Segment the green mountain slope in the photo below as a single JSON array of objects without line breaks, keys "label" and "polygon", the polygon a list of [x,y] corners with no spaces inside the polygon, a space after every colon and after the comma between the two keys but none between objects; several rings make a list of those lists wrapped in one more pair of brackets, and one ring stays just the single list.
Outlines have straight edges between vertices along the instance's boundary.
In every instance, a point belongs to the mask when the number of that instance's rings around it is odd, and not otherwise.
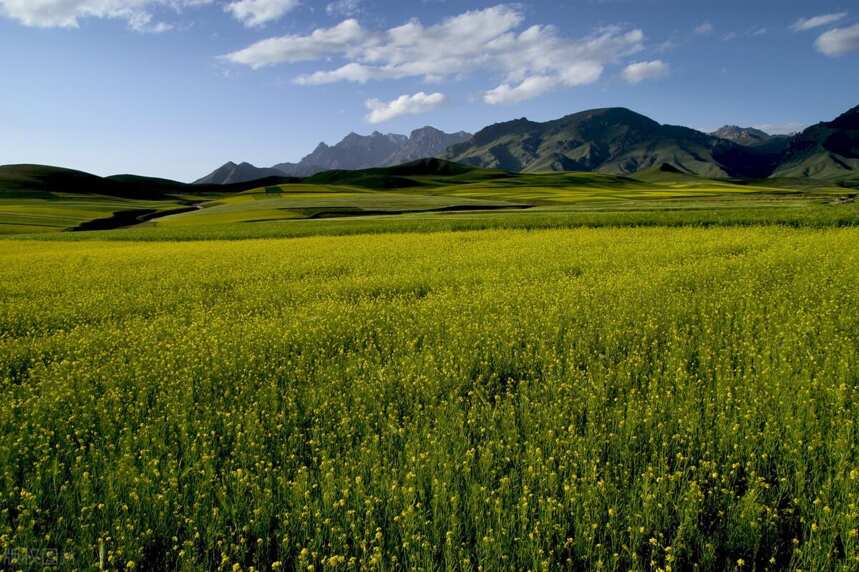
[{"label": "green mountain slope", "polygon": [[326,184],[349,185],[373,189],[391,189],[426,186],[443,179],[443,184],[453,184],[459,182],[472,182],[510,177],[510,173],[495,169],[483,169],[434,158],[426,158],[395,166],[351,171],[347,170],[326,171],[304,179],[303,182],[310,184]]},{"label": "green mountain slope", "polygon": [[605,108],[576,113],[557,120],[541,123],[521,119],[491,126],[479,132],[469,141],[449,148],[445,158],[474,166],[529,172],[548,171],[586,171],[626,175],[667,165],[683,173],[714,178],[733,177],[765,177],[778,159],[771,151],[752,148],[684,127],[665,125],[625,108]]},{"label": "green mountain slope", "polygon": [[837,181],[859,181],[859,105],[830,122],[822,122],[809,128],[792,138],[784,159],[775,171],[773,177],[805,177]]}]

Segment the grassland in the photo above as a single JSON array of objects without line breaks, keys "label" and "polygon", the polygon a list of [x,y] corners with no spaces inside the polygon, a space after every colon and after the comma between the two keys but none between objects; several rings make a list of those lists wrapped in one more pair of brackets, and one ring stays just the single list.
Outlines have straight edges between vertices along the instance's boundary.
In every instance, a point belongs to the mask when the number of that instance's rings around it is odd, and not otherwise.
[{"label": "grassland", "polygon": [[498,200],[449,197],[442,195],[402,192],[398,193],[348,186],[337,186],[302,184],[291,184],[252,190],[204,203],[199,210],[161,218],[152,224],[161,227],[193,227],[242,223],[255,223],[299,219],[353,216],[366,216],[370,214],[397,214],[404,213],[461,210],[491,210],[501,208],[521,208],[527,205]]},{"label": "grassland", "polygon": [[[770,226],[722,228],[620,228],[446,232],[206,242],[3,240],[0,265],[0,548],[57,548],[63,569],[218,570],[855,570],[859,564],[859,340],[859,229]],[[276,224],[332,224],[342,222],[304,220]]]},{"label": "grassland", "polygon": [[[736,181],[702,179],[660,170],[643,173],[637,178],[584,173],[511,174],[500,171],[473,169],[430,159],[401,167],[353,172],[328,172],[300,181],[249,188],[201,189],[168,181],[123,177],[104,180],[79,173],[70,181],[77,194],[56,192],[70,177],[63,171],[47,175],[22,177],[19,169],[11,171],[17,178],[6,180],[0,170],[0,234],[24,235],[37,232],[123,227],[119,232],[75,233],[65,239],[176,240],[288,237],[327,234],[362,234],[368,232],[416,232],[497,228],[542,228],[617,225],[709,225],[775,223],[820,226],[850,225],[857,221],[856,189],[798,180]],[[89,188],[115,195],[86,193]]]},{"label": "grassland", "polygon": [[28,193],[27,195],[10,197],[0,195],[0,235],[11,235],[59,232],[72,229],[95,220],[110,218],[119,212],[138,211],[166,211],[181,206],[176,201],[160,201],[138,200],[115,197],[54,193],[35,195]]},{"label": "grassland", "polygon": [[453,213],[498,210],[507,210],[506,214],[526,208],[536,209],[542,214],[668,210],[679,209],[684,210],[734,208],[786,208],[828,203],[851,192],[839,187],[798,188],[790,186],[745,184],[667,175],[640,179],[583,173],[511,174],[496,171],[474,170],[459,174],[394,176],[387,170],[381,170],[386,176],[367,176],[368,172],[344,173],[338,179],[335,175],[303,184],[288,184],[252,190],[205,204],[199,211],[159,219],[152,224],[161,227],[195,227],[214,224],[259,223],[287,220],[425,213],[444,211],[447,218]]}]

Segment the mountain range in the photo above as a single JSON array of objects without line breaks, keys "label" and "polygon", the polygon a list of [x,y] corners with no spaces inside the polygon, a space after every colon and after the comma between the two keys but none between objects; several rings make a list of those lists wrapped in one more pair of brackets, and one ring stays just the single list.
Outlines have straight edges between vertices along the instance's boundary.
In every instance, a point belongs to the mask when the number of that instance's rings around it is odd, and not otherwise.
[{"label": "mountain range", "polygon": [[449,146],[469,140],[472,135],[464,132],[446,133],[432,127],[427,126],[415,130],[408,136],[397,134],[383,134],[377,131],[367,136],[351,133],[333,147],[321,142],[315,150],[297,163],[281,163],[269,168],[260,168],[248,163],[227,163],[199,180],[194,184],[219,184],[243,182],[270,176],[285,176],[308,177],[324,171],[337,170],[356,170],[399,165],[419,159],[441,155]]},{"label": "mountain range", "polygon": [[584,171],[626,175],[665,165],[681,172],[708,177],[742,177],[755,178],[764,176],[776,159],[771,153],[684,127],[661,124],[645,116],[624,108],[607,108],[580,112],[552,121],[540,123],[522,119],[496,124],[479,131],[470,141],[449,148],[444,158],[469,165],[527,172],[552,171]]},{"label": "mountain range", "polygon": [[625,175],[662,167],[692,175],[719,178],[807,177],[834,181],[859,179],[859,105],[830,122],[819,123],[793,136],[771,136],[759,130],[728,126],[709,134],[684,127],[665,125],[625,108],[596,109],[573,114],[554,121],[539,123],[521,119],[490,126],[476,133],[471,140],[449,148],[444,157],[449,160],[473,166],[497,168],[512,171],[586,171]]},{"label": "mountain range", "polygon": [[762,130],[751,127],[741,127],[734,125],[726,125],[717,130],[710,133],[712,136],[731,141],[742,145],[751,146],[768,145],[777,142],[785,142],[791,137],[787,135],[771,135]]},{"label": "mountain range", "polygon": [[654,168],[704,177],[758,179],[770,177],[812,178],[832,181],[859,180],[859,109],[858,105],[832,121],[819,123],[795,135],[771,135],[759,129],[728,125],[709,134],[682,126],[662,124],[626,108],[607,108],[584,111],[546,122],[534,122],[524,118],[488,126],[472,136],[464,132],[449,134],[430,127],[415,130],[408,136],[375,132],[367,137],[351,133],[338,144],[330,146],[323,143],[298,163],[282,163],[270,168],[258,168],[246,163],[228,163],[197,183],[243,182],[256,178],[275,176],[308,177],[327,170],[354,170],[392,166],[426,157],[438,157],[466,165],[517,172],[578,171],[631,175]]}]

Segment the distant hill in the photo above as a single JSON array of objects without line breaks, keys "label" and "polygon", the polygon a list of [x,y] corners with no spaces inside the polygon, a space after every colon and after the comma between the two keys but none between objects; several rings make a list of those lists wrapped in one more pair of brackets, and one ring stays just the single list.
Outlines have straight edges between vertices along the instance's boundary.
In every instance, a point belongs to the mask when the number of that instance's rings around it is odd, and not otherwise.
[{"label": "distant hill", "polygon": [[470,141],[451,147],[446,155],[446,159],[477,166],[498,168],[515,171],[589,171],[625,175],[667,165],[683,173],[709,177],[755,177],[765,174],[758,154],[735,143],[685,127],[665,125],[625,108],[606,108],[586,111],[543,123],[521,119],[490,126],[477,133]]},{"label": "distant hill", "polygon": [[771,135],[762,130],[750,127],[741,127],[733,125],[726,125],[711,133],[712,136],[728,140],[741,145],[748,146],[770,145],[774,142],[781,142],[785,148],[791,136],[785,135]]},{"label": "distant hill", "polygon": [[831,180],[859,180],[859,106],[856,106],[832,121],[819,123],[807,129],[791,138],[784,157],[774,172],[774,177],[802,177]]},{"label": "distant hill", "polygon": [[490,126],[478,132],[469,141],[449,148],[445,159],[475,166],[527,172],[550,171],[583,171],[624,175],[670,173],[719,178],[757,179],[771,177],[812,178],[825,179],[833,182],[856,179],[859,174],[859,106],[832,121],[821,123],[793,136],[772,136],[758,129],[726,126],[710,134],[679,126],[664,125],[623,107],[589,110],[544,123],[533,122],[524,118]]},{"label": "distant hill", "polygon": [[179,192],[186,186],[182,183],[167,180],[127,175],[104,178],[80,171],[50,166],[26,164],[0,166],[0,196],[8,196],[13,193],[19,194],[42,193],[62,193],[95,194],[128,198],[160,198],[172,192]]},{"label": "distant hill", "polygon": [[[859,185],[859,105],[831,121],[819,123],[791,137],[769,135],[760,130],[729,126],[710,134],[679,126],[664,125],[626,108],[594,109],[543,123],[520,119],[488,126],[473,136],[463,132],[449,134],[430,127],[415,130],[408,136],[374,133],[366,137],[352,133],[335,146],[320,145],[315,152],[291,167],[292,176],[277,168],[258,168],[248,163],[229,163],[192,185],[165,179],[127,175],[101,177],[80,171],[50,166],[26,164],[0,166],[0,196],[9,197],[17,194],[56,193],[97,194],[124,198],[157,199],[182,195],[233,192],[306,180],[311,183],[355,180],[371,188],[395,188],[423,183],[408,177],[471,177],[479,167],[481,178],[504,177],[507,172],[578,171],[661,179],[694,176],[746,179],[778,178],[809,179],[853,186]],[[411,160],[418,155],[441,158]]]},{"label": "distant hill", "polygon": [[305,176],[313,170],[320,172],[326,170],[353,170],[384,166],[385,161],[405,145],[408,139],[405,135],[385,134],[376,131],[367,137],[352,132],[334,146],[329,146],[323,142],[318,145],[315,150],[296,164],[282,163],[273,167],[291,175],[300,173]]},{"label": "distant hill", "polygon": [[229,162],[205,177],[199,179],[197,183],[219,184],[251,180],[265,176],[281,175],[297,177],[308,177],[329,170],[357,170],[392,166],[417,160],[442,155],[449,146],[467,141],[472,135],[464,132],[446,133],[431,126],[413,130],[409,136],[397,134],[383,134],[377,131],[365,136],[352,132],[334,146],[321,143],[298,163],[281,163],[269,168],[259,168],[247,163],[236,164]]},{"label": "distant hill", "polygon": [[303,183],[321,184],[352,185],[375,189],[390,189],[422,186],[429,179],[433,181],[444,179],[446,184],[453,184],[459,178],[467,178],[468,182],[511,177],[510,173],[503,171],[476,168],[436,158],[426,158],[390,167],[383,167],[358,170],[337,170],[325,171],[304,179]]},{"label": "distant hill", "polygon": [[208,175],[194,182],[194,184],[215,184],[219,185],[237,183],[242,183],[269,177],[285,176],[283,172],[277,169],[271,168],[260,168],[246,162],[238,164],[232,162],[228,162]]},{"label": "distant hill", "polygon": [[436,157],[444,153],[448,147],[467,141],[473,136],[469,133],[462,131],[455,133],[446,133],[429,126],[412,131],[401,147],[386,159],[381,166],[394,166],[423,159]]},{"label": "distant hill", "polygon": [[351,133],[333,147],[321,142],[311,154],[306,156],[298,163],[283,163],[273,166],[289,175],[300,176],[309,176],[328,170],[356,170],[391,166],[423,158],[440,156],[450,146],[467,140],[472,136],[468,133],[460,132],[452,134],[428,126],[415,130],[408,136],[397,134],[383,134],[377,131],[367,136]]},{"label": "distant hill", "polygon": [[91,194],[136,199],[158,200],[184,194],[236,192],[258,187],[293,182],[297,179],[284,176],[271,177],[245,182],[223,185],[207,184],[193,185],[165,179],[128,175],[121,175],[102,177],[80,171],[51,166],[27,164],[0,165],[0,197],[21,196],[31,196],[48,193]]}]

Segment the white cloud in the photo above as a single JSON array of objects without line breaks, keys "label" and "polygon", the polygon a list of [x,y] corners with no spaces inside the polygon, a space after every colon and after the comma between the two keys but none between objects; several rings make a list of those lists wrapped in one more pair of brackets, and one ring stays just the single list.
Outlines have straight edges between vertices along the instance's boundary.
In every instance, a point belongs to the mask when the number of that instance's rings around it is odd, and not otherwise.
[{"label": "white cloud", "polygon": [[590,84],[596,82],[601,76],[604,69],[602,65],[595,62],[583,61],[584,62],[574,63],[562,70],[560,76],[563,83],[568,86],[577,86]]},{"label": "white cloud", "polygon": [[373,79],[397,79],[406,75],[395,70],[381,70],[358,63],[350,63],[329,71],[318,71],[311,74],[298,77],[295,82],[301,85],[323,85],[345,81],[357,83],[365,83]]},{"label": "white cloud", "polygon": [[484,102],[491,104],[498,104],[513,103],[526,100],[541,95],[554,88],[558,83],[557,78],[548,76],[536,76],[527,78],[517,85],[502,84],[484,94]]},{"label": "white cloud", "polygon": [[357,44],[365,39],[366,34],[357,21],[350,19],[342,22],[335,27],[318,29],[308,36],[290,35],[263,40],[245,49],[223,56],[228,60],[235,63],[244,64],[256,69],[279,63],[291,63],[316,60],[334,55],[349,53],[352,45]]},{"label": "white cloud", "polygon": [[490,104],[506,104],[519,102],[539,96],[561,85],[571,87],[590,84],[595,82],[601,77],[603,70],[603,65],[593,62],[584,61],[578,63],[574,63],[559,71],[558,75],[539,75],[528,77],[515,85],[504,83],[484,93],[483,100]]},{"label": "white cloud", "polygon": [[225,6],[224,10],[231,13],[234,17],[248,27],[255,27],[278,19],[299,5],[299,0],[235,0]]},{"label": "white cloud", "polygon": [[368,121],[375,124],[384,122],[405,115],[411,115],[427,113],[445,102],[446,98],[444,94],[440,93],[427,94],[423,92],[419,92],[413,95],[403,95],[393,101],[387,102],[376,99],[366,100],[366,107],[371,111],[367,116]]},{"label": "white cloud", "polygon": [[213,0],[0,0],[0,13],[27,26],[50,28],[54,27],[75,28],[79,26],[79,20],[86,18],[105,18],[125,20],[132,29],[143,32],[162,32],[173,28],[170,24],[154,20],[153,9],[168,8],[178,11],[185,8],[208,4]]},{"label": "white cloud", "polygon": [[711,33],[715,30],[712,24],[708,22],[704,22],[695,28],[695,33],[701,35],[706,35]]},{"label": "white cloud", "polygon": [[[533,26],[523,29],[524,15],[519,7],[502,5],[466,12],[428,27],[416,19],[390,29],[375,31],[363,28],[354,20],[347,20],[332,28],[320,28],[305,36],[286,36],[267,39],[225,56],[227,60],[257,69],[274,64],[307,61],[334,62],[335,67],[315,71],[297,78],[297,84],[316,85],[344,81],[364,83],[373,80],[416,77],[431,81],[464,76],[479,70],[498,74],[502,80],[499,89],[506,85],[511,91],[530,78],[541,77],[552,78],[552,82],[540,80],[539,85],[572,86],[597,81],[605,65],[620,62],[624,58],[643,49],[644,36],[641,30],[628,30],[615,26],[600,28],[587,37],[575,39],[563,37],[554,26]],[[541,91],[522,88],[518,93],[537,93]],[[536,85],[533,81],[525,87]]]},{"label": "white cloud", "polygon": [[855,24],[851,26],[843,28],[835,28],[820,35],[815,42],[815,46],[818,51],[828,56],[834,57],[846,54],[855,51],[859,51],[859,24]]},{"label": "white cloud", "polygon": [[820,15],[808,18],[800,18],[789,27],[794,31],[804,31],[828,25],[838,21],[846,17],[849,13],[845,12],[841,12],[839,13],[835,13]]},{"label": "white cloud", "polygon": [[622,73],[623,78],[629,83],[636,84],[642,81],[652,79],[656,79],[667,76],[669,72],[669,65],[659,59],[652,61],[645,61],[633,63],[625,67]]},{"label": "white cloud", "polygon": [[362,12],[362,6],[363,0],[337,0],[327,4],[326,11],[329,15],[336,16],[352,17],[357,15]]}]

